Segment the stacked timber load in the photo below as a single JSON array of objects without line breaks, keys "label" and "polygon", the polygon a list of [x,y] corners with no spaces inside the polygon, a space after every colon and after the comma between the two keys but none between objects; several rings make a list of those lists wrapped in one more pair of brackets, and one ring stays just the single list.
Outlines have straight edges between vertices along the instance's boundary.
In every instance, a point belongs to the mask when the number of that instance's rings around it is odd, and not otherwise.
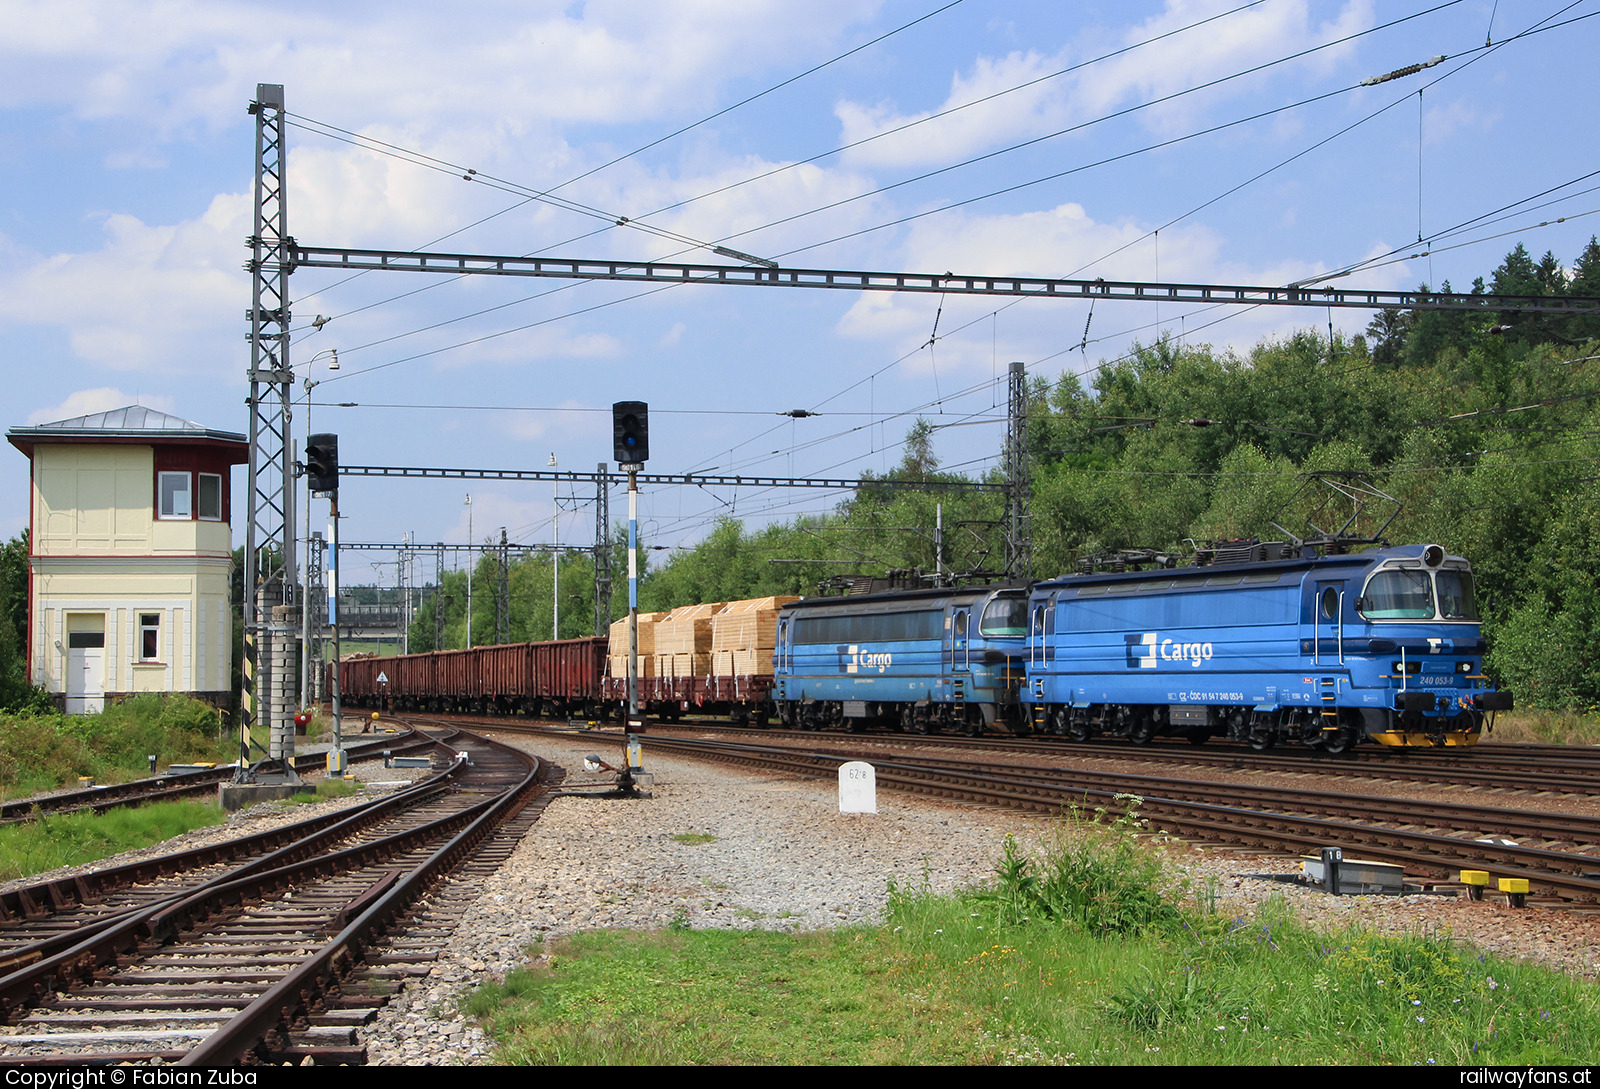
[{"label": "stacked timber load", "polygon": [[654,652],[659,676],[688,678],[709,675],[711,671],[712,618],[726,607],[719,602],[678,607],[656,625]]},{"label": "stacked timber load", "polygon": [[[638,674],[641,678],[659,676],[655,669],[655,636],[657,624],[669,614],[662,612],[638,613],[638,653],[639,657]],[[608,652],[608,674],[614,678],[626,678],[628,674],[629,642],[629,622],[626,616],[610,625]]]},{"label": "stacked timber load", "polygon": [[719,676],[772,675],[778,613],[782,607],[800,599],[794,596],[771,596],[730,603],[712,619],[712,670]]}]

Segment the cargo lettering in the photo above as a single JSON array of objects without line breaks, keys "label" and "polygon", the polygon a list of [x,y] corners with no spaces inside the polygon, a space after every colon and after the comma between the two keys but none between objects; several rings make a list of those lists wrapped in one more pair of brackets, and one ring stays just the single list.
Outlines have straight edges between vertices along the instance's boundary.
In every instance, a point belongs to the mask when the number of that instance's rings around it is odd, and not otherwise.
[{"label": "cargo lettering", "polygon": [[850,645],[846,647],[840,647],[841,657],[846,673],[855,674],[864,670],[875,670],[881,674],[892,666],[892,652],[860,653],[858,645]]},{"label": "cargo lettering", "polygon": [[1198,668],[1202,661],[1210,661],[1214,655],[1213,644],[1209,642],[1201,643],[1179,643],[1169,639],[1160,642],[1160,657],[1168,661],[1186,661],[1194,668]]},{"label": "cargo lettering", "polygon": [[1191,668],[1198,668],[1204,662],[1212,660],[1215,652],[1212,642],[1180,642],[1170,639],[1160,639],[1157,632],[1147,632],[1140,635],[1128,635],[1124,637],[1127,647],[1127,664],[1129,668],[1155,669],[1160,661],[1177,662],[1187,662]]}]

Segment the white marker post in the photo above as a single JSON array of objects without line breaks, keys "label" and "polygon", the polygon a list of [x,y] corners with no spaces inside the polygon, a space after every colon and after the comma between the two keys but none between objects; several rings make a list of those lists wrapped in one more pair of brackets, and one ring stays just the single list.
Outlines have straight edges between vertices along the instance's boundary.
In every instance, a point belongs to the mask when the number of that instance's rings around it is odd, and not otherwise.
[{"label": "white marker post", "polygon": [[841,814],[858,813],[877,814],[875,770],[871,764],[863,761],[852,761],[841,765],[838,770],[839,810]]}]

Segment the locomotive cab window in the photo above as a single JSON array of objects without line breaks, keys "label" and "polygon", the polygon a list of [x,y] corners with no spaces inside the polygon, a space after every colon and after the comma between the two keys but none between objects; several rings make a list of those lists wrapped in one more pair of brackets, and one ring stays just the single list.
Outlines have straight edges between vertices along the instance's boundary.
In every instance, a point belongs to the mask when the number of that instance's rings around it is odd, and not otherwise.
[{"label": "locomotive cab window", "polygon": [[1368,583],[1362,596],[1361,615],[1370,620],[1430,619],[1434,617],[1434,603],[1431,577],[1427,571],[1390,569],[1378,572]]},{"label": "locomotive cab window", "polygon": [[1476,622],[1480,619],[1476,607],[1472,576],[1465,570],[1447,570],[1438,571],[1436,578],[1440,617],[1445,620],[1468,621]]},{"label": "locomotive cab window", "polygon": [[1028,603],[1025,598],[1015,596],[1011,597],[996,597],[985,607],[980,620],[980,634],[984,636],[1026,636],[1028,632]]}]

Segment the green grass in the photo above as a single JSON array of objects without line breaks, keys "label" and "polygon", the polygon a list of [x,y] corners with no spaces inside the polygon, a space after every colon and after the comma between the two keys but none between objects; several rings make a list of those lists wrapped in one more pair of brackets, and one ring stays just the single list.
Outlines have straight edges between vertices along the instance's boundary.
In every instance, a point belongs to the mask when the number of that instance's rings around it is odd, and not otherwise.
[{"label": "green grass", "polygon": [[1600,716],[1591,708],[1589,714],[1574,710],[1562,711],[1528,710],[1497,714],[1493,732],[1485,732],[1482,739],[1500,742],[1528,742],[1552,744],[1600,745]]},{"label": "green grass", "polygon": [[1586,1064],[1595,1062],[1600,1009],[1592,987],[1552,972],[1491,957],[1438,933],[1395,936],[1311,929],[1291,919],[1280,899],[1248,918],[1226,918],[1211,908],[1212,896],[1164,877],[1134,818],[1071,824],[1033,855],[1010,845],[992,888],[951,896],[932,895],[926,887],[894,890],[882,925],[801,934],[689,929],[681,923],[658,932],[589,932],[552,945],[542,962],[477,991],[466,1004],[498,1041],[497,1062],[519,1064],[1040,1064],[1153,1065]]},{"label": "green grass", "polygon": [[347,797],[361,792],[363,788],[361,784],[339,779],[323,778],[317,785],[314,792],[303,792],[293,795],[285,801],[289,804],[306,804],[336,798]]},{"label": "green grass", "polygon": [[102,783],[114,783],[149,775],[148,755],[155,754],[161,764],[229,760],[237,757],[237,736],[224,730],[219,741],[220,717],[212,707],[187,697],[146,694],[113,705],[97,716],[66,716],[55,713],[0,713],[0,791],[9,796],[26,796],[74,784],[78,776],[90,776]]},{"label": "green grass", "polygon": [[113,809],[103,814],[66,814],[0,826],[0,880],[11,880],[66,866],[80,865],[128,850],[150,846],[193,829],[221,824],[227,817],[216,804],[187,801],[154,803],[136,808]]}]

